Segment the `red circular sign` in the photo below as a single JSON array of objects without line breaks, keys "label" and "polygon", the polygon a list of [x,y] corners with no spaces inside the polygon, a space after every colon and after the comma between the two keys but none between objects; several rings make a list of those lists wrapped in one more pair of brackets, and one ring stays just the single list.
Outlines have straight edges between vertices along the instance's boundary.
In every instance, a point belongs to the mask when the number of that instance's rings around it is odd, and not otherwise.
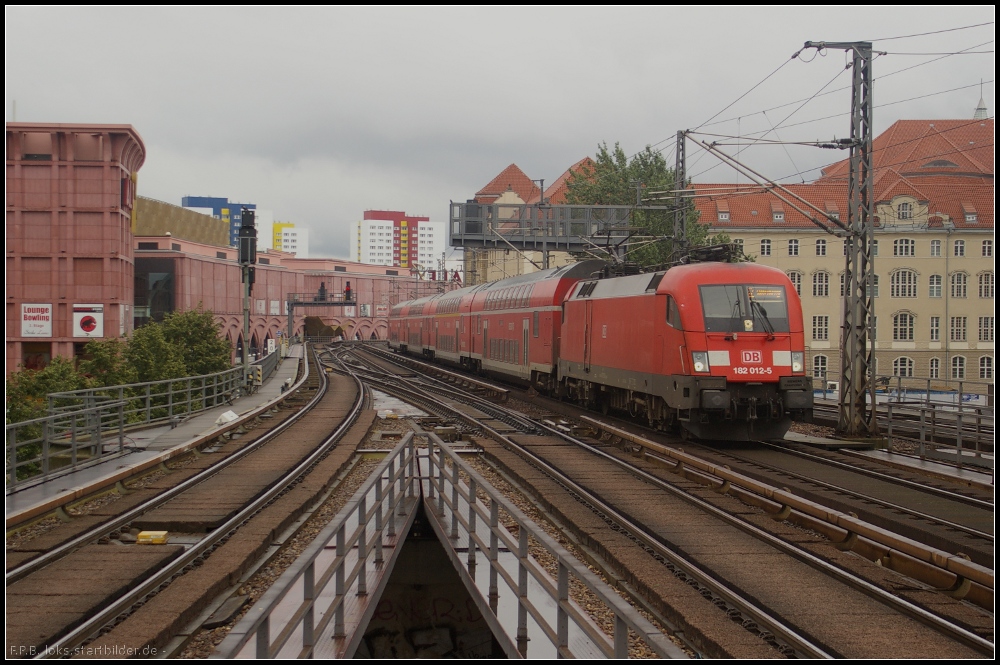
[{"label": "red circular sign", "polygon": [[97,326],[97,322],[94,316],[84,316],[80,321],[80,326],[82,330],[89,333],[94,331]]}]

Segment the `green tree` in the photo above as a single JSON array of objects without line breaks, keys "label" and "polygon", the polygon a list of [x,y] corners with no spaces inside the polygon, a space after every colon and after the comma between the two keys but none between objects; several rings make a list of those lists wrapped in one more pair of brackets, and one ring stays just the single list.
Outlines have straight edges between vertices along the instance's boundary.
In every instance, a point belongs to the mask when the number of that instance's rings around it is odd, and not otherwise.
[{"label": "green tree", "polygon": [[14,423],[41,417],[47,414],[47,397],[50,393],[70,391],[86,388],[88,383],[85,377],[77,371],[72,360],[56,357],[42,370],[22,370],[11,374],[6,384],[6,423]]},{"label": "green tree", "polygon": [[[570,176],[567,182],[567,204],[635,206],[638,198],[646,205],[669,207],[672,203],[669,193],[675,189],[675,171],[669,167],[661,154],[648,145],[630,160],[617,142],[611,151],[603,141],[599,146],[592,165],[586,164]],[[668,264],[676,259],[673,233],[674,215],[673,210],[643,210],[639,208],[632,215],[632,225],[645,229],[642,235],[657,237],[655,241],[644,244],[638,243],[627,252],[626,260],[647,267]],[[708,237],[708,227],[697,222],[697,214],[693,210],[687,215],[686,234],[687,243],[692,246],[706,245],[715,240]]]},{"label": "green tree", "polygon": [[125,357],[136,373],[136,379],[139,383],[177,378],[185,376],[185,363],[183,355],[179,347],[167,339],[162,324],[148,324],[135,330],[127,346]]},{"label": "green tree", "polygon": [[104,340],[93,340],[87,343],[84,351],[85,355],[79,364],[79,372],[90,378],[90,383],[94,387],[118,386],[136,382],[138,377],[135,368],[128,362],[127,355],[128,342],[121,339],[112,338]]},{"label": "green tree", "polygon": [[215,322],[213,313],[200,309],[183,312],[174,312],[166,316],[162,325],[165,339],[177,347],[184,364],[184,376],[196,376],[223,371],[231,367],[232,345],[228,340],[221,336],[221,325]]}]

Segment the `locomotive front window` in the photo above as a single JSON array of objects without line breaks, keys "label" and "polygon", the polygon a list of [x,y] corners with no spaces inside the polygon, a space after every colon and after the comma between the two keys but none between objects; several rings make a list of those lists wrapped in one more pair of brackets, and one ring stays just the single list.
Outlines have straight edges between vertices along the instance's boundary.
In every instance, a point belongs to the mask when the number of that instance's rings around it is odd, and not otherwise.
[{"label": "locomotive front window", "polygon": [[763,332],[768,333],[789,331],[787,301],[784,287],[779,285],[712,285],[699,287],[705,319],[705,331],[710,332],[741,333],[746,332]]}]

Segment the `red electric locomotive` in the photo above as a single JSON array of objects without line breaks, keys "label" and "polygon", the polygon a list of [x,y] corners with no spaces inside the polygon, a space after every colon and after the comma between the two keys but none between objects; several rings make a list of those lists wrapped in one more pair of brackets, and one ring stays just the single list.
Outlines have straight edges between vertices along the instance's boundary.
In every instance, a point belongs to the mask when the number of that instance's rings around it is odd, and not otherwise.
[{"label": "red electric locomotive", "polygon": [[436,358],[477,371],[528,383],[543,393],[571,399],[592,408],[620,410],[645,419],[654,427],[676,429],[703,439],[740,440],[783,437],[793,419],[811,418],[812,386],[804,371],[804,343],[801,308],[796,291],[782,271],[751,263],[694,263],[655,273],[606,278],[607,265],[600,261],[587,261],[399,304],[392,309],[389,325],[390,346],[395,350]]},{"label": "red electric locomotive", "polygon": [[795,289],[782,271],[752,263],[693,263],[661,272],[600,280],[581,280],[565,302],[558,376],[562,393],[591,407],[622,410],[647,419],[650,425],[665,429],[679,426],[682,432],[704,439],[739,440],[781,438],[794,419],[810,419],[812,407],[812,385],[804,370],[804,342],[801,306]]}]

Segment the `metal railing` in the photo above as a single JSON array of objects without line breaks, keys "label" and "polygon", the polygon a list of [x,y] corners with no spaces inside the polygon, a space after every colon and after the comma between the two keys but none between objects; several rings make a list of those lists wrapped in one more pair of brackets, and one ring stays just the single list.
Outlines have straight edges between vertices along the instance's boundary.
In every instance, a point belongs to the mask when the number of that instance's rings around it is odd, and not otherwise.
[{"label": "metal railing", "polygon": [[[158,381],[54,393],[47,396],[49,415],[37,419],[6,425],[6,487],[8,491],[27,481],[34,481],[124,450],[123,430],[165,423],[174,424],[193,414],[232,403],[245,389],[242,366],[212,374]],[[275,351],[252,364],[262,366],[265,380],[275,372],[281,355]],[[109,449],[107,441],[115,436],[119,438],[118,444]]]},{"label": "metal railing", "polygon": [[920,402],[890,402],[884,405],[884,416],[879,416],[880,425],[890,442],[897,438],[916,444],[916,453],[921,459],[928,458],[951,462],[960,467],[967,466],[994,468],[995,438],[994,408],[964,406],[961,402],[955,410],[942,411],[940,407]]},{"label": "metal railing", "polygon": [[124,401],[109,401],[98,405],[6,425],[6,486],[9,491],[20,483],[39,476],[46,476],[53,472],[76,468],[82,464],[112,454],[118,454],[124,451]]},{"label": "metal railing", "polygon": [[[391,567],[383,556],[386,550],[391,552],[390,562],[398,555],[401,542],[414,518],[418,508],[417,493],[416,450],[411,434],[401,441],[336,517],[314,540],[292,567],[285,572],[247,613],[217,648],[214,657],[233,658],[243,656],[259,658],[292,657],[298,658],[349,657],[354,653],[345,642],[347,625],[357,626],[357,618],[345,616],[349,606],[355,609],[368,598],[370,575]],[[272,625],[271,616],[288,616],[286,625]],[[333,544],[336,556],[330,562],[325,555]]]},{"label": "metal railing", "polygon": [[64,413],[97,406],[107,402],[116,401],[125,402],[123,417],[127,425],[143,425],[167,422],[178,416],[184,416],[232,402],[239,394],[244,385],[243,371],[241,366],[218,373],[199,376],[56,393],[48,395],[48,409],[50,414]]},{"label": "metal railing", "polygon": [[[662,657],[687,657],[668,638],[488,484],[433,434],[428,449],[416,448],[413,432],[407,434],[335,519],[234,628],[217,649],[214,658],[354,657],[417,511],[417,492],[422,496],[424,512],[495,637],[509,657],[527,656],[530,643],[533,657],[627,657],[630,628]],[[614,613],[615,636],[609,638],[569,596],[570,578],[578,579]],[[556,562],[556,576],[550,575],[529,551],[529,538]],[[518,537],[513,536],[499,521],[500,511],[517,523]],[[476,576],[477,563],[488,574]],[[333,547],[335,557],[322,557]],[[281,626],[271,621],[284,616]]]}]

